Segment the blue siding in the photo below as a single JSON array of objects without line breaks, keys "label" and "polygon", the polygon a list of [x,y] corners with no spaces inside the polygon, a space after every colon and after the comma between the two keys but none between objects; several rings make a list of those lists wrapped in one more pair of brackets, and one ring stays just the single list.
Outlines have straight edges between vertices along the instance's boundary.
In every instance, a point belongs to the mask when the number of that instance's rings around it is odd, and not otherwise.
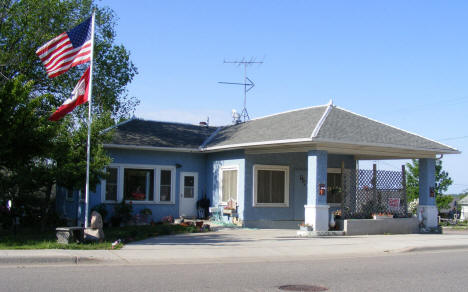
[{"label": "blue siding", "polygon": [[238,173],[238,213],[241,220],[243,219],[244,207],[245,204],[244,199],[244,193],[245,185],[244,187],[245,178],[244,180],[245,167],[244,150],[239,150],[237,151],[232,151],[212,153],[207,155],[206,172],[207,173],[206,180],[207,192],[211,201],[211,206],[218,206],[219,202],[219,169],[224,166],[237,166],[239,170]]},{"label": "blue siding", "polygon": [[[307,188],[300,187],[297,194],[294,192],[298,185],[296,181],[298,175],[307,173],[308,165],[308,153],[282,153],[260,154],[246,154],[245,171],[245,199],[244,220],[296,220],[303,217],[304,211],[304,204],[305,194],[301,193]],[[277,165],[282,165],[289,166],[289,183],[289,207],[253,207],[253,168],[254,164]],[[328,155],[328,168],[340,168],[343,160],[345,164],[345,168],[355,169],[355,161],[353,155]]]},{"label": "blue siding", "polygon": [[[136,215],[141,209],[148,208],[152,210],[152,219],[155,221],[160,221],[162,217],[168,216],[179,217],[180,181],[180,172],[198,172],[198,197],[199,199],[206,195],[208,196],[206,185],[206,177],[205,173],[206,155],[201,153],[172,152],[150,151],[115,149],[111,149],[107,151],[113,160],[112,163],[142,165],[156,165],[172,166],[181,165],[176,169],[175,194],[175,204],[143,204],[137,203],[133,204],[133,211]],[[95,205],[101,203],[101,187],[100,184],[91,196],[96,198],[96,200],[92,200],[90,205],[91,209]],[[109,217],[113,215],[113,204],[108,204]]]},{"label": "blue siding", "polygon": [[436,204],[435,195],[432,198],[430,195],[430,188],[435,186],[435,159],[419,159],[419,205],[430,205],[434,206]]}]

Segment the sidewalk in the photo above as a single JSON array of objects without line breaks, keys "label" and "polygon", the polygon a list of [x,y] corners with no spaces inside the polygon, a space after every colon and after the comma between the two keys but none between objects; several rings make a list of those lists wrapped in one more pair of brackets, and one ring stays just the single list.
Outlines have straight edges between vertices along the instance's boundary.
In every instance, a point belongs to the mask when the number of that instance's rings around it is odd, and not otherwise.
[{"label": "sidewalk", "polygon": [[43,264],[142,264],[146,263],[157,264],[180,263],[249,262],[295,260],[319,258],[383,255],[387,254],[431,250],[468,249],[468,232],[451,232],[447,234],[374,235],[364,236],[348,236],[305,238],[296,238],[296,230],[279,230],[225,229],[216,232],[156,237],[142,241],[129,244],[120,250],[0,250],[0,265]]}]

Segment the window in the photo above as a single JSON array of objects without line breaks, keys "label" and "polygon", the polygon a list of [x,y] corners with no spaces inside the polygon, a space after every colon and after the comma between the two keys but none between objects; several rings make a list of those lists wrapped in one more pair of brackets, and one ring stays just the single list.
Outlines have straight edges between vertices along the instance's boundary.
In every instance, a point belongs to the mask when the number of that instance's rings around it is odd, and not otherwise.
[{"label": "window", "polygon": [[163,202],[169,202],[171,201],[172,179],[172,172],[173,171],[164,169],[160,171],[160,201]]},{"label": "window", "polygon": [[195,179],[194,176],[190,176],[186,175],[188,176],[184,176],[184,198],[194,198],[194,194],[195,188],[194,189],[195,184],[194,183]]},{"label": "window", "polygon": [[153,169],[140,169],[124,168],[124,197],[126,200],[139,201],[153,201],[154,199],[153,193],[154,171]]},{"label": "window", "polygon": [[329,168],[327,172],[327,203],[330,204],[341,204],[342,202],[342,193],[341,182],[342,178],[341,169],[335,169]]},{"label": "window", "polygon": [[289,166],[278,166],[258,165],[254,165],[254,206],[261,207],[289,207]]},{"label": "window", "polygon": [[220,191],[220,199],[222,203],[226,203],[230,200],[237,201],[237,185],[238,171],[237,167],[228,167],[220,169],[220,180],[221,184]]},{"label": "window", "polygon": [[107,171],[108,177],[107,175],[105,194],[105,201],[117,201],[117,186],[118,172],[118,168],[114,167],[110,167],[106,169],[108,170]]},{"label": "window", "polygon": [[111,164],[106,170],[108,174],[105,179],[101,180],[101,201],[109,203],[119,202],[123,199],[127,201],[131,201],[136,204],[146,204],[150,203],[163,204],[175,204],[175,180],[176,166],[170,166],[127,164]]}]

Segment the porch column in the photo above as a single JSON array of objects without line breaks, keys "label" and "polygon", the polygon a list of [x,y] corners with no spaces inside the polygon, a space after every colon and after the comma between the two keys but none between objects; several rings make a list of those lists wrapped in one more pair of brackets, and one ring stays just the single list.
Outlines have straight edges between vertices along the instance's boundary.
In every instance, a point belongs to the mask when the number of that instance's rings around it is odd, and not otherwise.
[{"label": "porch column", "polygon": [[436,204],[434,186],[435,188],[435,159],[419,159],[419,200],[418,215],[422,210],[422,214],[424,227],[430,228],[438,226],[438,210]]},{"label": "porch column", "polygon": [[[329,227],[329,207],[327,204],[327,195],[326,191],[327,187],[327,159],[328,155],[327,151],[312,150],[308,152],[308,166],[307,199],[307,205],[305,205],[305,223],[313,226],[314,231],[328,231]],[[320,189],[321,185],[324,189],[320,195]]]}]

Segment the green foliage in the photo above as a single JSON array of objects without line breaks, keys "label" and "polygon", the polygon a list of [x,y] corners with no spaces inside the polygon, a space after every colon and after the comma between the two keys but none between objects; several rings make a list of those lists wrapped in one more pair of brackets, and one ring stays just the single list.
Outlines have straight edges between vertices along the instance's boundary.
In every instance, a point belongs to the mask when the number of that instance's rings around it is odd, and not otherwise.
[{"label": "green foliage", "polygon": [[[51,230],[44,232],[39,232],[36,230],[23,229],[18,231],[16,235],[9,231],[0,231],[0,250],[5,249],[73,249],[84,250],[111,249],[112,243],[119,239],[126,243],[163,235],[200,232],[200,230],[193,226],[185,226],[169,224],[155,224],[157,225],[131,226],[106,228],[104,231],[106,237],[104,242],[100,243],[86,243],[60,244],[56,242],[55,231]],[[121,248],[124,244],[120,244],[113,248]]]},{"label": "green foliage", "polygon": [[[122,116],[130,116],[138,102],[136,98],[128,96],[126,87],[137,73],[137,69],[131,61],[129,52],[121,45],[114,44],[116,18],[113,11],[109,8],[101,8],[97,6],[90,0],[4,0],[0,6],[0,66],[0,71],[6,78],[12,78],[20,74],[24,75],[26,79],[35,81],[33,91],[37,93],[52,93],[60,105],[68,97],[88,64],[72,68],[66,73],[49,80],[40,61],[35,52],[38,48],[51,39],[75,26],[91,15],[92,9],[96,7],[96,33],[95,38],[93,98],[94,112],[98,114],[109,110],[116,119]],[[80,115],[74,114],[80,117],[87,112],[83,110]]]},{"label": "green foliage", "polygon": [[[52,112],[68,98],[88,63],[73,68],[63,75],[49,79],[35,51],[50,39],[75,26],[91,15],[92,8],[96,8],[96,31],[95,44],[91,141],[90,181],[91,189],[94,189],[100,178],[106,176],[102,169],[111,162],[101,145],[111,138],[112,132],[103,130],[130,116],[138,102],[136,98],[129,97],[126,87],[137,73],[136,68],[130,59],[129,52],[121,45],[115,44],[115,27],[116,17],[111,9],[98,7],[90,0],[2,0],[0,6],[0,140],[0,203],[8,199],[18,202],[25,201],[20,198],[36,198],[36,206],[40,211],[37,220],[45,221],[54,208],[53,195],[54,185],[58,184],[69,189],[84,189],[86,172],[87,122],[87,106],[80,106],[59,122],[49,122],[48,118]],[[15,203],[14,207],[22,207]],[[24,208],[31,205],[25,203]]]},{"label": "green foliage", "polygon": [[[443,192],[447,191],[448,188],[453,182],[448,173],[442,169],[442,160],[436,160],[435,167],[435,188],[434,188],[436,199],[437,205],[439,209],[444,208],[448,205],[447,201],[449,196],[443,196]],[[406,174],[407,194],[407,198],[408,202],[412,201],[419,198],[419,161],[413,158],[412,163],[407,163],[406,166],[407,171]]]},{"label": "green foliage", "polygon": [[114,206],[114,218],[119,218],[121,222],[125,223],[130,221],[133,211],[133,207],[132,205],[125,202],[125,198],[124,200],[123,198],[121,203]]}]

